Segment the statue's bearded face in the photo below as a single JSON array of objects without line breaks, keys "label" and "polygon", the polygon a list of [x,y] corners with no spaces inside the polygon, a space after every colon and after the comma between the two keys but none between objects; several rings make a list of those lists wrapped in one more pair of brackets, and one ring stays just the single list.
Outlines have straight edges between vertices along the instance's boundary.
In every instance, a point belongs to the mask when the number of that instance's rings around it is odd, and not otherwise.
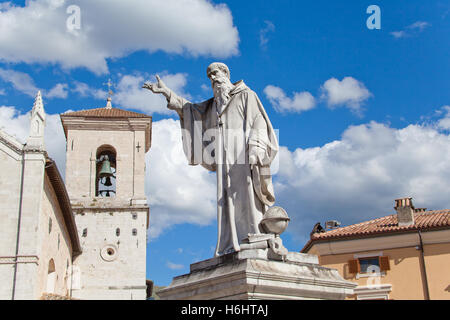
[{"label": "statue's bearded face", "polygon": [[224,106],[228,103],[230,96],[229,94],[233,87],[233,85],[230,81],[226,73],[222,71],[222,70],[218,68],[214,68],[208,75],[210,79],[214,94],[214,98],[216,103],[220,108]]}]

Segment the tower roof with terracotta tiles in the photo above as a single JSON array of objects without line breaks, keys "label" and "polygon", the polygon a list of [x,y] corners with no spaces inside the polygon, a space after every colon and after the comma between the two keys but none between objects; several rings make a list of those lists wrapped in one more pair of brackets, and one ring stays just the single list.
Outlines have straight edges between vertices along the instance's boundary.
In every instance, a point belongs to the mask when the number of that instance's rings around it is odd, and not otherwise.
[{"label": "tower roof with terracotta tiles", "polygon": [[62,116],[67,117],[84,117],[105,118],[153,118],[145,114],[117,108],[113,108],[111,102],[111,97],[108,97],[106,107],[100,108],[90,109],[64,113]]},{"label": "tower roof with terracotta tiles", "polygon": [[113,108],[111,102],[111,98],[108,97],[106,106],[102,108],[98,108],[76,111],[66,112],[60,115],[61,120],[66,138],[68,137],[68,128],[92,130],[118,130],[125,128],[129,130],[131,122],[133,128],[137,128],[145,131],[146,138],[145,147],[146,145],[145,152],[149,150],[151,143],[152,117],[145,114],[117,108]]},{"label": "tower roof with terracotta tiles", "polygon": [[152,117],[142,113],[135,112],[116,108],[97,108],[93,109],[83,110],[71,112],[67,112],[63,114],[64,116],[75,117],[87,117],[110,118],[150,118]]}]

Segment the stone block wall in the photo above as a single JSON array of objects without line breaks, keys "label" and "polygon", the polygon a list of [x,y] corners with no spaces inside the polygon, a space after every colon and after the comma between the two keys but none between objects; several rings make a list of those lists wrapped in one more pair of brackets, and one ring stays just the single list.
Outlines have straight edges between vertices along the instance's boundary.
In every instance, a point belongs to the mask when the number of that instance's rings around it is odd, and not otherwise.
[{"label": "stone block wall", "polygon": [[76,222],[83,251],[82,255],[76,258],[75,265],[81,272],[78,283],[74,282],[73,297],[81,299],[136,299],[140,300],[146,298],[146,236],[148,208],[143,207],[139,209],[135,208],[126,208],[76,209]]},{"label": "stone block wall", "polygon": [[[43,293],[54,294],[65,296],[70,296],[72,263],[72,247],[68,231],[54,190],[47,176],[45,176],[44,190],[40,215],[39,220],[39,235],[40,239],[39,254],[38,280],[36,288],[36,298],[40,298]],[[52,259],[55,267],[55,281],[54,286],[48,287],[49,277],[49,264]]]}]

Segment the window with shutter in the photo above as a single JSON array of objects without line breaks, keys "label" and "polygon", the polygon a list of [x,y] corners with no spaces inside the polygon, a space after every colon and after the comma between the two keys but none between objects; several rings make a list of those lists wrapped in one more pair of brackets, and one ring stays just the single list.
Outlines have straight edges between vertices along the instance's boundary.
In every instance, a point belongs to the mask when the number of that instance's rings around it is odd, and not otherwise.
[{"label": "window with shutter", "polygon": [[360,267],[358,258],[353,260],[349,260],[348,265],[349,263],[349,273],[354,274],[356,274],[360,272]]},{"label": "window with shutter", "polygon": [[387,256],[381,256],[380,255],[379,260],[380,271],[385,271],[390,270],[390,266],[389,257]]},{"label": "window with shutter", "polygon": [[360,269],[359,272],[362,273],[377,273],[380,271],[379,262],[379,258],[377,257],[369,257],[365,258],[359,258]]},{"label": "window with shutter", "polygon": [[363,253],[354,254],[353,258],[358,261],[359,266],[356,275],[356,279],[371,277],[381,277],[386,275],[386,270],[390,270],[389,263],[389,256],[383,256],[383,253],[381,252]]}]

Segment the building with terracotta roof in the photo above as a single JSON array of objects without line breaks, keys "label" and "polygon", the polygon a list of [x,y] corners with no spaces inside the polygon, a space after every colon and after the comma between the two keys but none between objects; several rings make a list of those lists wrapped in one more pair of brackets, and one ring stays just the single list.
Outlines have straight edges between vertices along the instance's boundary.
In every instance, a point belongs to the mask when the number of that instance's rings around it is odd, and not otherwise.
[{"label": "building with terracotta roof", "polygon": [[430,210],[414,208],[411,198],[396,199],[395,214],[352,225],[325,230],[316,225],[308,242],[300,252],[319,255],[320,265],[337,269],[345,279],[359,283],[350,299],[450,299],[450,210]]}]

